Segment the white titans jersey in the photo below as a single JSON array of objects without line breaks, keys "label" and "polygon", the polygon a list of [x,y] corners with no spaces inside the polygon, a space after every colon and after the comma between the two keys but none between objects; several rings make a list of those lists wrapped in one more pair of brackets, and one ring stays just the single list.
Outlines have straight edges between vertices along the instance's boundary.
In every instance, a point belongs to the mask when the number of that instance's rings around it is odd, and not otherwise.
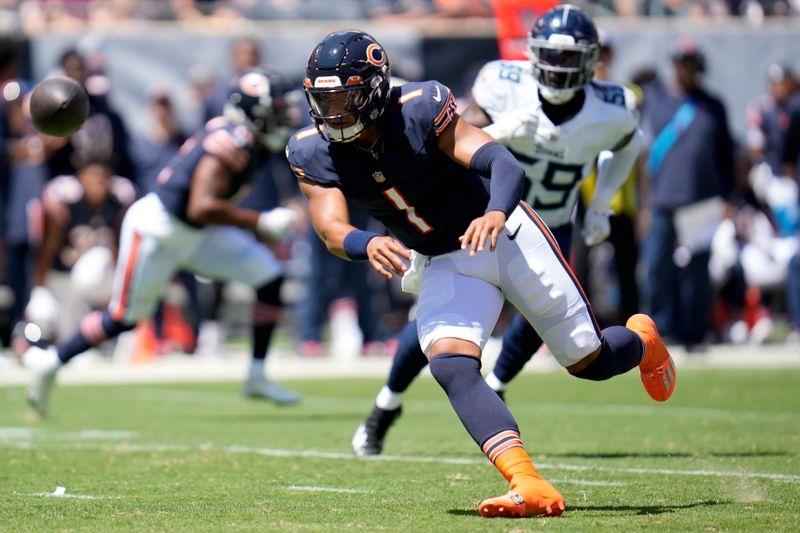
[{"label": "white titans jersey", "polygon": [[539,123],[536,138],[517,138],[504,142],[525,170],[530,183],[524,199],[550,227],[557,227],[571,222],[571,217],[577,197],[579,183],[589,174],[599,153],[614,148],[635,130],[638,124],[638,105],[634,93],[621,85],[600,81],[584,84],[586,98],[583,107],[576,115],[558,126],[554,125],[541,109],[538,93],[538,84],[534,77],[530,61],[494,61],[485,65],[479,73],[472,90],[474,100],[495,123],[505,113],[527,108],[537,107]]}]

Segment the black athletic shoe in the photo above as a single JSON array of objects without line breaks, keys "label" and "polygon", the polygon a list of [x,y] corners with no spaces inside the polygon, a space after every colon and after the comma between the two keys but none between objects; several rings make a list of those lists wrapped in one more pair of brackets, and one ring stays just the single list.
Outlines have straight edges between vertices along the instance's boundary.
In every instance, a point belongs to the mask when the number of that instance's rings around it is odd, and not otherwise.
[{"label": "black athletic shoe", "polygon": [[402,406],[392,410],[385,410],[376,406],[366,420],[357,429],[351,442],[353,453],[358,456],[362,456],[377,455],[381,454],[385,437],[389,429],[402,412]]}]

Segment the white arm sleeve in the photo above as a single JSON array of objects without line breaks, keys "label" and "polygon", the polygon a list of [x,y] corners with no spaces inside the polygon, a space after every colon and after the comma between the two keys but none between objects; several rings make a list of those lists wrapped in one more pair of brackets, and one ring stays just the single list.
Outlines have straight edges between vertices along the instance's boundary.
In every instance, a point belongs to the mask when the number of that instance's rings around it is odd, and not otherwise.
[{"label": "white arm sleeve", "polygon": [[589,208],[601,211],[608,211],[613,197],[626,180],[635,161],[641,150],[643,136],[641,131],[638,127],[626,145],[615,151],[605,150],[600,153],[597,164],[597,178],[595,191]]}]

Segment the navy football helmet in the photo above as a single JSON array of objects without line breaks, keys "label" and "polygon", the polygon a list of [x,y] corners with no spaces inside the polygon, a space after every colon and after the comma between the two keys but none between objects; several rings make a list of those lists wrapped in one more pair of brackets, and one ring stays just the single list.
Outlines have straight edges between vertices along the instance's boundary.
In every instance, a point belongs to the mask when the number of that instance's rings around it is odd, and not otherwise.
[{"label": "navy football helmet", "polygon": [[570,100],[581,86],[591,80],[599,52],[599,44],[598,33],[591,18],[576,6],[565,4],[551,9],[538,18],[529,35],[528,45],[536,78],[539,83],[542,96],[551,103],[559,104]]},{"label": "navy football helmet", "polygon": [[278,120],[276,112],[276,93],[273,79],[267,71],[259,68],[253,68],[238,76],[232,81],[224,108],[223,114],[235,124],[244,125],[255,137],[258,142],[265,146],[269,145],[269,136],[278,126]]},{"label": "navy football helmet", "polygon": [[381,45],[369,34],[359,31],[345,31],[328,34],[314,49],[307,64],[304,88],[310,107],[310,113],[317,126],[330,142],[351,142],[370,124],[377,120],[383,113],[387,105],[390,92],[390,70],[387,54]]}]

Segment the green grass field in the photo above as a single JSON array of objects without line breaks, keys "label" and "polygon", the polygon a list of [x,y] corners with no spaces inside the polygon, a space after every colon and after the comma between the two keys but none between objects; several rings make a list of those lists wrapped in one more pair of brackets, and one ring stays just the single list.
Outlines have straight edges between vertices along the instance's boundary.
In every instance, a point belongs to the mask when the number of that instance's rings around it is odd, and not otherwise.
[{"label": "green grass field", "polygon": [[[282,408],[240,398],[237,383],[57,388],[48,421],[35,420],[24,405],[21,388],[0,388],[0,531],[305,531],[512,532],[550,530],[585,531],[798,531],[800,522],[800,369],[731,371],[707,370],[682,371],[674,397],[666,404],[656,404],[647,397],[634,373],[600,384],[585,382],[561,374],[523,375],[513,384],[507,399],[518,420],[527,449],[544,476],[551,480],[567,499],[567,510],[560,519],[483,519],[476,513],[479,500],[506,492],[506,485],[462,428],[440,388],[430,379],[420,379],[408,393],[403,416],[390,434],[384,456],[376,459],[352,458],[348,444],[355,427],[369,411],[380,383],[376,379],[303,381],[291,383],[307,396],[302,406]],[[58,485],[67,489],[63,497],[50,496]]]}]

